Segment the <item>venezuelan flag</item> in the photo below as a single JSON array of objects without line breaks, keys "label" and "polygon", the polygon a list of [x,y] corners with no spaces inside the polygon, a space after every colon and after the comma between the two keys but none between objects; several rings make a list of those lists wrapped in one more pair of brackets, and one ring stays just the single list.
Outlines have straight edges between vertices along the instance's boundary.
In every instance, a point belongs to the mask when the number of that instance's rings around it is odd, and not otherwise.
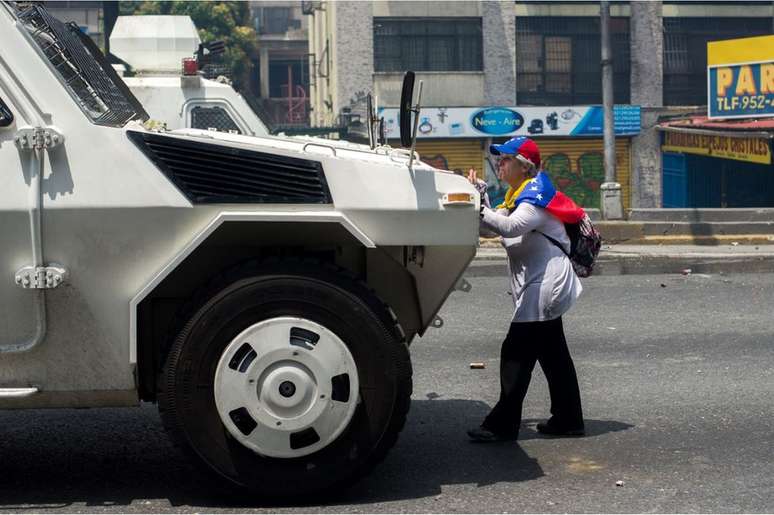
[{"label": "venezuelan flag", "polygon": [[556,190],[547,174],[541,170],[534,179],[527,181],[515,201],[515,206],[517,206],[522,202],[526,202],[544,208],[564,223],[578,223],[585,215],[585,211],[580,207],[570,198],[561,192]]}]

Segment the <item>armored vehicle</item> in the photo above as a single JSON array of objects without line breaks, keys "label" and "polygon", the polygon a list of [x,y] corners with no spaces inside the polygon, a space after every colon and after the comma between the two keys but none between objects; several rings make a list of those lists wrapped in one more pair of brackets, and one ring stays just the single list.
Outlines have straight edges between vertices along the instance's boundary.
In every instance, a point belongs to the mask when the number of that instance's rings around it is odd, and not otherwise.
[{"label": "armored vehicle", "polygon": [[422,164],[410,150],[310,140],[261,137],[193,129],[153,130],[145,110],[88,37],[75,24],[59,22],[41,6],[0,3],[0,344],[0,409],[132,406],[144,401],[158,403],[165,428],[198,465],[262,496],[298,496],[331,490],[361,477],[386,455],[406,420],[412,389],[409,344],[440,320],[436,316],[447,295],[463,284],[462,273],[476,254],[479,196],[463,177]]},{"label": "armored vehicle", "polygon": [[[163,122],[168,129],[197,128],[257,136],[269,135],[267,127],[251,108],[247,102],[231,85],[227,80],[214,80],[203,78],[199,69],[212,57],[211,45],[202,43],[192,19],[188,16],[170,15],[151,15],[147,16],[119,16],[110,37],[111,53],[130,66],[133,76],[122,78],[132,92],[153,119]],[[218,50],[223,50],[222,43]]]}]

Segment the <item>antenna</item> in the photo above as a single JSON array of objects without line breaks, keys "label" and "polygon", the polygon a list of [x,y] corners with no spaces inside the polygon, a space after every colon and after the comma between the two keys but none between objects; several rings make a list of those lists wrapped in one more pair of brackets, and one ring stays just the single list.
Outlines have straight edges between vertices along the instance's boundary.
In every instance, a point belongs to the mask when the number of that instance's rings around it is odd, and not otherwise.
[{"label": "antenna", "polygon": [[415,152],[419,115],[421,107],[421,98],[423,85],[423,81],[421,79],[419,82],[419,87],[417,97],[417,102],[414,108],[410,110],[414,113],[414,121],[413,132],[411,142],[411,149],[409,163],[408,165],[410,170],[412,168]]},{"label": "antenna", "polygon": [[378,134],[379,144],[382,146],[386,145],[386,134],[384,122],[384,117],[380,117],[379,119],[378,126]]},{"label": "antenna", "polygon": [[366,98],[367,124],[366,122],[367,127],[369,146],[372,150],[375,148],[375,137],[373,129],[373,106],[372,95],[369,93]]}]

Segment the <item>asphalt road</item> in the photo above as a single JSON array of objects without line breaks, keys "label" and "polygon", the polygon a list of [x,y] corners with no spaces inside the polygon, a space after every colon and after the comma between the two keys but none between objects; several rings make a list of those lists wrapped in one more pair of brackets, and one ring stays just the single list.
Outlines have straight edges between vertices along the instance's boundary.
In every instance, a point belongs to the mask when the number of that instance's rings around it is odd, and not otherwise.
[{"label": "asphalt road", "polygon": [[[388,458],[370,476],[326,505],[263,506],[238,498],[210,493],[168,442],[154,408],[0,412],[0,512],[73,512],[683,512],[774,512],[774,337],[774,274],[606,276],[584,280],[585,294],[564,321],[581,384],[588,435],[577,439],[545,439],[534,432],[534,424],[548,415],[548,393],[542,373],[536,370],[525,407],[525,426],[519,443],[484,445],[467,443],[464,430],[478,424],[496,398],[499,344],[507,328],[511,301],[496,265],[471,268],[472,293],[455,293],[441,312],[446,325],[413,342],[414,400],[406,429]],[[471,361],[485,361],[485,370],[469,370]]]}]

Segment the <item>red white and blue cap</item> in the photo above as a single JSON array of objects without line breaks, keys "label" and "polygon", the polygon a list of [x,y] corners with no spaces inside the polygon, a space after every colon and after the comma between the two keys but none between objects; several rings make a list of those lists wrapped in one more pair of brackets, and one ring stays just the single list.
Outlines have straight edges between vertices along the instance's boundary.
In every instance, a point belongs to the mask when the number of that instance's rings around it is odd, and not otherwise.
[{"label": "red white and blue cap", "polygon": [[502,144],[491,144],[489,150],[491,155],[499,155],[504,154],[509,155],[513,155],[523,161],[525,160],[539,169],[541,161],[540,151],[537,145],[532,139],[523,136],[519,136],[513,138]]}]

